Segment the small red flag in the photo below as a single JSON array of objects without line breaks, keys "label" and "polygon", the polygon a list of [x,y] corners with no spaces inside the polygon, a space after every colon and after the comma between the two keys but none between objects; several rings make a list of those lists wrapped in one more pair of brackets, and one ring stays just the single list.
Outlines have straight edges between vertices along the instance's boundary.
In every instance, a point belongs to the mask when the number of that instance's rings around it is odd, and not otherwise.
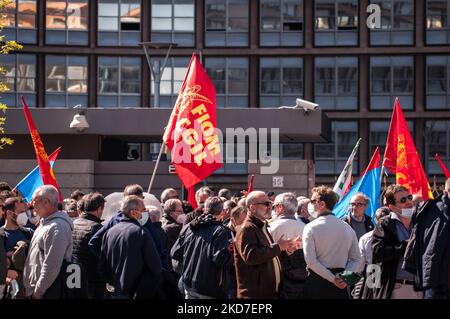
[{"label": "small red flag", "polygon": [[424,171],[410,133],[399,102],[397,97],[395,104],[390,125],[383,162],[383,166],[387,168],[392,173],[396,175],[396,183],[405,186],[413,194],[420,194],[425,201],[433,197],[426,175]]},{"label": "small red flag", "polygon": [[254,175],[252,174],[250,178],[250,181],[248,187],[247,193],[248,195],[251,191],[252,193],[253,187]]},{"label": "small red flag", "polygon": [[34,148],[36,157],[38,164],[43,183],[43,185],[52,185],[58,190],[60,203],[62,200],[62,196],[52,169],[45,149],[30,112],[26,104],[25,100],[23,96],[21,96],[21,99],[26,119],[28,125]]},{"label": "small red flag", "polygon": [[[194,185],[200,182],[222,166],[222,156],[220,150],[219,140],[216,129],[216,94],[213,84],[195,55],[193,55],[177,100],[164,134],[163,140],[171,152],[173,164],[178,175],[183,184],[188,190],[188,194],[192,193]],[[196,202],[190,200],[191,205],[196,206]]]},{"label": "small red flag", "polygon": [[444,174],[446,178],[450,178],[450,173],[447,169],[445,165],[442,161],[439,155],[439,153],[436,153],[435,156],[438,161],[441,168],[444,173]]}]

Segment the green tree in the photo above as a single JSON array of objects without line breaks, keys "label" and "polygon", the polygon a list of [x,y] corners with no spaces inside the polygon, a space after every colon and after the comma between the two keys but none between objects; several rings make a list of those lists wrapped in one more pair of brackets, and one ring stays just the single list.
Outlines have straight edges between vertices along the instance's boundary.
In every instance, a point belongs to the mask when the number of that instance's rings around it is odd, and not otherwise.
[{"label": "green tree", "polygon": [[[19,44],[14,41],[4,39],[4,35],[1,34],[1,30],[3,29],[5,16],[4,11],[5,8],[12,3],[12,0],[0,0],[0,54],[7,54],[14,50],[18,50],[22,49],[22,45]],[[3,149],[5,145],[13,145],[13,140],[5,135],[4,125],[6,121],[6,117],[5,114],[7,109],[7,105],[0,102],[0,149]],[[0,97],[1,99],[1,94],[9,90],[8,86],[0,80]],[[0,67],[0,75],[4,74],[5,72],[4,68]]]}]

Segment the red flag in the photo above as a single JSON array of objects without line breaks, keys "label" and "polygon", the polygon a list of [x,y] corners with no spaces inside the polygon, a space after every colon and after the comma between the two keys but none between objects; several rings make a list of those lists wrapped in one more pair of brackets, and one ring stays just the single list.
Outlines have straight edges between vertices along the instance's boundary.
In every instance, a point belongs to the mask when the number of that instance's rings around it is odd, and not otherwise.
[{"label": "red flag", "polygon": [[250,180],[248,187],[247,193],[248,195],[251,191],[252,193],[253,187],[254,175],[251,175]]},{"label": "red flag", "polygon": [[412,139],[399,102],[397,97],[390,124],[383,163],[383,166],[396,175],[396,183],[407,187],[412,194],[420,194],[425,201],[433,196],[424,171]]},{"label": "red flag", "polygon": [[437,154],[436,152],[435,156],[438,161],[441,168],[444,173],[444,174],[447,179],[450,178],[450,172],[449,172],[444,164],[441,159],[438,152]]},{"label": "red flag", "polygon": [[[23,96],[21,96],[21,99],[25,115],[29,129],[33,144],[40,172],[42,179],[44,185],[53,185],[58,190],[59,196],[60,201],[62,202],[62,198],[60,190],[57,183],[46,152],[43,144],[34,122],[32,118]],[[52,154],[53,156],[56,151]]]},{"label": "red flag", "polygon": [[[178,175],[183,184],[188,190],[195,185],[210,175],[222,166],[222,156],[220,150],[219,140],[216,129],[216,94],[213,84],[195,55],[193,55],[177,100],[164,134],[163,140],[171,152],[173,164]],[[196,205],[195,201],[190,204]]]}]

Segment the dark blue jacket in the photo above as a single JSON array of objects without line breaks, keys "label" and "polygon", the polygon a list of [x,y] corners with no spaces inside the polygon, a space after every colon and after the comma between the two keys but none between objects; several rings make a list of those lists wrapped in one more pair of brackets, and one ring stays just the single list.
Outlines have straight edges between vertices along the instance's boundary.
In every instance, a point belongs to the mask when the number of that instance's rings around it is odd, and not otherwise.
[{"label": "dark blue jacket", "polygon": [[189,225],[183,228],[178,239],[175,243],[171,250],[171,255],[173,259],[183,263],[182,280],[186,288],[201,294],[215,298],[227,298],[227,293],[230,287],[230,280],[229,269],[232,259],[231,231],[211,215],[207,214],[196,217]]},{"label": "dark blue jacket", "polygon": [[99,264],[100,271],[106,281],[115,287],[115,294],[131,298],[135,297],[136,292],[141,289],[140,284],[145,281],[146,289],[149,293],[143,297],[151,298],[159,290],[162,279],[162,269],[160,260],[153,241],[149,233],[143,229],[137,221],[126,216],[123,216],[119,223],[108,230],[103,238],[102,243]]},{"label": "dark blue jacket", "polygon": [[450,258],[450,199],[448,195],[442,194],[435,199],[426,201],[417,207],[411,222],[412,233],[406,250],[403,268],[415,275],[415,284],[417,289],[430,289],[434,290],[436,294],[446,294],[449,284]]},{"label": "dark blue jacket", "polygon": [[[163,268],[168,270],[172,270],[171,264],[169,261],[166,242],[164,240],[163,235],[161,235],[157,225],[152,224],[150,220],[143,226],[150,234],[154,242],[157,251],[162,263]],[[111,218],[100,230],[96,232],[89,242],[88,246],[95,255],[99,256],[100,254],[102,239],[108,230],[114,226],[118,224],[123,217],[123,214],[119,211],[116,215]]]}]

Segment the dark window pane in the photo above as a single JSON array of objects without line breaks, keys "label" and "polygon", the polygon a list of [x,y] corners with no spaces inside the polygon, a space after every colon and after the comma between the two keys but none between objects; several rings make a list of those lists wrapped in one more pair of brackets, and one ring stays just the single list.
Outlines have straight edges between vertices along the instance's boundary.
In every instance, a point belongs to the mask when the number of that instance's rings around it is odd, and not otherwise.
[{"label": "dark window pane", "polygon": [[372,81],[371,92],[374,93],[388,93],[391,91],[390,72],[390,67],[372,67],[371,73],[372,77]]}]

